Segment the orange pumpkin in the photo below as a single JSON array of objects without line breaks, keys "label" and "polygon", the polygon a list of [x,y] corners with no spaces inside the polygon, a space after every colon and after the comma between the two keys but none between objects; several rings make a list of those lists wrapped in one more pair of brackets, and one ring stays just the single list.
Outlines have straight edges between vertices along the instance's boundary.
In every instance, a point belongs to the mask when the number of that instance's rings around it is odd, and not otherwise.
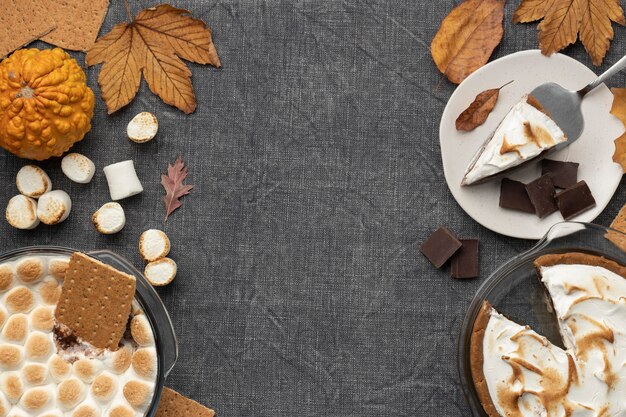
[{"label": "orange pumpkin", "polygon": [[61,155],[75,143],[81,140],[90,129],[94,110],[94,94],[86,84],[86,76],[76,61],[60,48],[41,50],[33,48],[18,50],[0,63],[0,146],[20,157],[29,159],[42,160]]}]

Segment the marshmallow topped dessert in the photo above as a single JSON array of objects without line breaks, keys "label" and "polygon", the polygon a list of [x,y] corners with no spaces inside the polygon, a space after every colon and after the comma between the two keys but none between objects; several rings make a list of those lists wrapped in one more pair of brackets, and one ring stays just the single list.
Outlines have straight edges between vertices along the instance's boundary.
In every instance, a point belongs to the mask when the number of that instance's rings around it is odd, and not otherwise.
[{"label": "marshmallow topped dessert", "polygon": [[484,409],[490,417],[518,416],[523,417],[593,417],[626,415],[626,267],[601,257],[580,253],[541,256],[534,263],[553,306],[565,349],[556,346],[527,327],[517,324],[498,313],[489,303],[485,302],[475,323],[471,343],[471,368],[476,389]]},{"label": "marshmallow topped dessert", "polygon": [[526,96],[515,105],[504,118],[491,137],[486,141],[473,158],[467,169],[461,185],[470,185],[487,180],[491,177],[531,160],[560,143],[564,142],[568,139],[562,129],[543,110],[539,104],[532,96]]},{"label": "marshmallow topped dessert", "polygon": [[0,384],[0,416],[64,416],[75,417],[98,416],[104,417],[115,416],[143,417],[151,404],[157,378],[157,356],[152,327],[135,300],[132,305],[126,331],[115,349],[97,348],[74,334],[55,319],[55,310],[62,296],[62,290],[69,263],[68,256],[28,256],[0,264]]}]

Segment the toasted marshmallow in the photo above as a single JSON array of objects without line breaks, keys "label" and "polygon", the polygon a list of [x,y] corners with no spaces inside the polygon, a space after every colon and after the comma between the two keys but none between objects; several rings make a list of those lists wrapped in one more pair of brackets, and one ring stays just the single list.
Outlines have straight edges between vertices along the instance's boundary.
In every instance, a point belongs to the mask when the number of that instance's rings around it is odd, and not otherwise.
[{"label": "toasted marshmallow", "polygon": [[69,264],[69,261],[66,259],[51,259],[48,264],[48,269],[50,274],[54,277],[60,280],[63,280]]},{"label": "toasted marshmallow", "polygon": [[45,193],[51,190],[52,184],[50,179],[44,170],[34,165],[26,165],[19,170],[16,177],[16,184],[19,191],[22,195],[34,198],[38,198]]},{"label": "toasted marshmallow", "polygon": [[106,166],[103,170],[105,174],[109,188],[111,199],[115,201],[123,199],[143,192],[143,188],[137,176],[134,166],[134,162],[131,160],[128,160]]},{"label": "toasted marshmallow", "polygon": [[83,155],[78,153],[71,153],[63,157],[61,164],[62,171],[69,179],[77,183],[86,184],[91,181],[95,173],[95,165],[90,159]]},{"label": "toasted marshmallow", "polygon": [[123,395],[130,405],[137,409],[143,409],[148,403],[152,397],[152,391],[150,386],[144,382],[131,380],[124,385],[123,390]]},{"label": "toasted marshmallow", "polygon": [[33,293],[27,287],[21,286],[17,286],[8,292],[5,301],[5,303],[9,310],[14,313],[19,312],[28,313],[33,307],[35,302]]},{"label": "toasted marshmallow", "polygon": [[38,289],[41,298],[44,303],[52,305],[56,305],[59,300],[62,291],[62,287],[56,279],[51,277],[47,277],[42,284],[38,285],[37,289]]},{"label": "toasted marshmallow", "polygon": [[31,284],[39,280],[44,276],[45,270],[45,266],[43,262],[40,258],[36,257],[28,257],[20,260],[17,264],[16,270],[17,276],[21,281],[26,283]]},{"label": "toasted marshmallow", "polygon": [[29,359],[39,361],[44,361],[48,359],[53,350],[53,346],[51,341],[49,337],[44,333],[35,331],[30,333],[27,340],[25,345],[25,349],[26,355]]},{"label": "toasted marshmallow", "polygon": [[567,140],[565,133],[549,116],[529,102],[530,97],[526,96],[512,108],[502,121],[494,133],[482,146],[472,160],[462,181],[462,185],[469,185],[519,165],[534,158],[543,152]]},{"label": "toasted marshmallow", "polygon": [[59,355],[55,354],[49,359],[48,363],[50,374],[56,382],[62,381],[67,378],[70,374],[72,369],[71,365],[60,357]]},{"label": "toasted marshmallow", "polygon": [[39,363],[31,363],[24,366],[22,370],[22,377],[25,382],[30,385],[41,385],[47,382],[48,378],[48,370],[47,366]]},{"label": "toasted marshmallow", "polygon": [[134,417],[135,413],[132,409],[128,407],[123,405],[119,405],[112,408],[109,413],[109,417]]},{"label": "toasted marshmallow", "polygon": [[10,403],[15,404],[19,401],[24,391],[24,386],[22,380],[17,372],[4,372],[0,374],[0,389],[4,394]]},{"label": "toasted marshmallow", "polygon": [[89,404],[83,404],[76,407],[76,408],[71,415],[71,417],[98,417],[101,415],[99,410]]},{"label": "toasted marshmallow", "polygon": [[105,403],[109,402],[117,392],[117,382],[113,376],[107,372],[103,372],[95,378],[91,386],[91,393],[96,400],[100,402]]},{"label": "toasted marshmallow", "polygon": [[5,307],[0,303],[0,328],[3,326],[8,316],[8,313]]},{"label": "toasted marshmallow", "polygon": [[154,348],[140,348],[133,354],[132,359],[132,367],[136,374],[144,378],[153,378],[156,373],[157,367],[157,357],[156,352]]},{"label": "toasted marshmallow", "polygon": [[167,285],[172,282],[177,272],[177,265],[171,258],[163,258],[156,261],[151,262],[145,266],[144,275],[153,286],[162,286]]},{"label": "toasted marshmallow", "polygon": [[124,226],[126,220],[124,211],[121,205],[115,202],[111,202],[105,204],[96,211],[92,216],[92,222],[98,231],[103,234],[113,234],[121,231]]},{"label": "toasted marshmallow", "polygon": [[6,324],[2,330],[2,337],[8,341],[22,344],[26,338],[29,329],[28,326],[28,317],[24,314],[18,313],[10,316]]},{"label": "toasted marshmallow", "polygon": [[65,191],[59,190],[55,190],[46,193],[40,197],[37,207],[37,216],[40,221],[48,225],[54,225],[62,222],[67,219],[70,213],[72,205],[71,198]]},{"label": "toasted marshmallow", "polygon": [[141,314],[133,317],[130,325],[131,335],[133,339],[138,345],[143,347],[150,346],[154,344],[154,339],[152,331],[148,320],[145,315]]},{"label": "toasted marshmallow", "polygon": [[37,216],[37,202],[32,198],[21,195],[18,195],[11,198],[7,204],[6,213],[6,221],[13,227],[24,230],[31,230],[38,226],[39,222],[40,222]]},{"label": "toasted marshmallow", "polygon": [[11,404],[9,402],[1,392],[0,395],[0,416],[5,417],[6,417],[8,413],[11,408]]},{"label": "toasted marshmallow", "polygon": [[85,383],[89,383],[93,382],[97,375],[102,371],[103,365],[101,361],[94,360],[85,358],[77,361],[73,363],[74,374]]},{"label": "toasted marshmallow", "polygon": [[15,369],[22,363],[24,359],[24,355],[21,347],[15,345],[7,344],[0,344],[0,369]]},{"label": "toasted marshmallow", "polygon": [[51,402],[53,398],[52,394],[50,393],[48,389],[41,388],[32,388],[26,391],[23,395],[20,400],[20,405],[25,409],[29,411],[35,411],[40,410],[47,406]]},{"label": "toasted marshmallow", "polygon": [[144,143],[150,141],[156,136],[158,129],[158,120],[151,112],[141,112],[134,117],[128,124],[127,129],[127,134],[130,140],[137,143]]},{"label": "toasted marshmallow", "polygon": [[119,374],[123,373],[130,367],[132,359],[132,352],[128,345],[124,345],[110,356],[105,364],[109,370],[114,373]]},{"label": "toasted marshmallow", "polygon": [[48,332],[52,331],[54,324],[54,312],[52,307],[45,306],[41,306],[34,309],[30,314],[30,322],[33,329],[38,330],[44,332]]},{"label": "toasted marshmallow", "polygon": [[12,286],[14,277],[13,269],[10,264],[2,264],[0,267],[0,292],[3,292],[7,290]]},{"label": "toasted marshmallow", "polygon": [[167,235],[163,231],[156,229],[149,229],[142,233],[139,240],[139,249],[141,255],[146,262],[151,262],[165,257],[169,254],[170,248],[170,241]]},{"label": "toasted marshmallow", "polygon": [[57,398],[60,405],[67,409],[72,409],[83,400],[85,396],[85,392],[84,385],[81,381],[75,378],[71,378],[61,382],[58,386],[58,396]]}]

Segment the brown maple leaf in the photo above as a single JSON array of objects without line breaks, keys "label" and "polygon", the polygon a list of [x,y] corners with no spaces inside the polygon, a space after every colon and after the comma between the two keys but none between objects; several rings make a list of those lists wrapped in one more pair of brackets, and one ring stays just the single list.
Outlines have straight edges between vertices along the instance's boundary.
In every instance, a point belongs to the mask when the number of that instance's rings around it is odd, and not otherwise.
[{"label": "brown maple leaf", "polygon": [[191,72],[180,58],[200,64],[210,64],[220,69],[221,63],[211,37],[211,31],[202,20],[191,18],[188,11],[164,4],[140,12],[132,23],[119,23],[107,34],[97,40],[95,44],[87,53],[86,60],[87,66],[103,63],[98,80],[109,114],[113,113],[129,103],[137,95],[142,73],[151,91],[157,95],[166,103],[174,106],[188,114],[193,112],[197,105],[191,79]]},{"label": "brown maple leaf", "polygon": [[[626,128],[626,88],[611,88],[614,98],[610,112],[613,115],[619,119],[624,125]],[[613,157],[613,162],[620,164],[626,173],[626,133],[625,133],[615,140],[615,149]]]},{"label": "brown maple leaf", "polygon": [[451,11],[443,21],[431,44],[431,54],[439,70],[452,82],[458,84],[473,72],[484,65],[488,60],[496,46],[500,43],[503,33],[502,20],[503,22],[505,0],[466,0]]},{"label": "brown maple leaf", "polygon": [[486,90],[477,95],[472,103],[458,117],[455,125],[457,130],[466,131],[470,131],[481,125],[485,122],[497,103],[499,96],[500,90],[514,81],[511,81],[498,88]]},{"label": "brown maple leaf", "polygon": [[621,25],[626,24],[623,10],[618,0],[522,0],[513,17],[513,21],[517,23],[527,23],[543,19],[538,26],[540,47],[545,56],[561,50],[567,46],[576,42],[579,37],[595,65],[601,64],[609,48],[614,35],[612,21]]},{"label": "brown maple leaf", "polygon": [[182,184],[188,175],[188,170],[182,158],[178,157],[173,166],[168,162],[167,174],[161,174],[161,183],[167,193],[163,198],[166,211],[165,222],[171,214],[182,205],[180,198],[189,194],[194,185]]}]

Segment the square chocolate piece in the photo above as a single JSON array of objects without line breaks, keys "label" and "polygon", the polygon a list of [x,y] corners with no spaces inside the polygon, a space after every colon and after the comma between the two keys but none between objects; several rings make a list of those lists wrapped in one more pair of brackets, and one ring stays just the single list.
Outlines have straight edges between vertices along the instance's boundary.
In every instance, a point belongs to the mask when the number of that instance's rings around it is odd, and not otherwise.
[{"label": "square chocolate piece", "polygon": [[444,227],[440,227],[421,245],[420,250],[436,268],[441,268],[462,245],[461,243],[454,235],[451,231]]},{"label": "square chocolate piece", "polygon": [[524,183],[506,178],[504,178],[501,183],[501,189],[499,206],[503,208],[521,211],[523,212],[535,214],[535,208],[530,199],[526,190],[526,186]]},{"label": "square chocolate piece", "polygon": [[458,279],[475,278],[479,276],[479,240],[475,239],[460,239],[462,245],[452,258],[451,263],[451,276]]},{"label": "square chocolate piece", "polygon": [[577,173],[579,164],[575,162],[566,162],[546,159],[542,159],[542,175],[551,174],[553,183],[555,187],[565,189],[574,186],[577,182]]},{"label": "square chocolate piece", "polygon": [[556,190],[551,178],[551,174],[546,174],[527,184],[526,189],[531,202],[535,208],[536,214],[541,218],[543,218],[550,214],[555,213],[558,209],[555,199]]},{"label": "square chocolate piece", "polygon": [[581,181],[569,188],[561,192],[556,195],[556,201],[559,209],[565,220],[569,220],[590,209],[595,207],[596,203],[591,191],[585,181]]}]

